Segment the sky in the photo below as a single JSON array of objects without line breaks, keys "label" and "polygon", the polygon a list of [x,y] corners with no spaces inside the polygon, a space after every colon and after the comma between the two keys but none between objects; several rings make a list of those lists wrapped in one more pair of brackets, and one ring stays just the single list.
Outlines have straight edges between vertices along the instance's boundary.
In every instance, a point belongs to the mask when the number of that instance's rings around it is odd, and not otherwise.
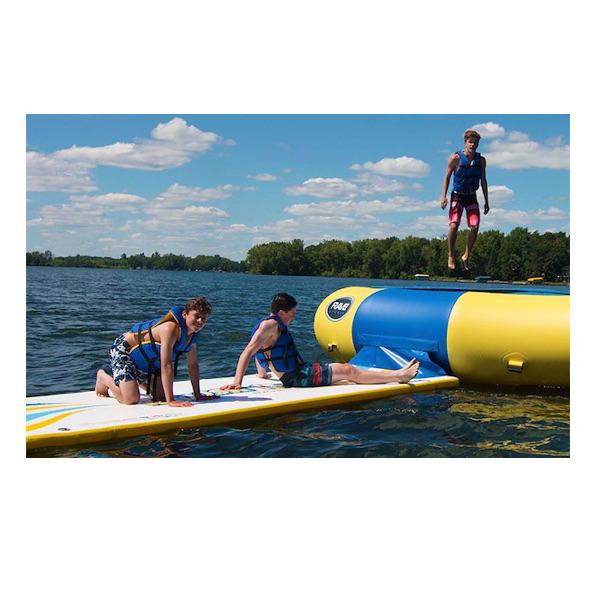
[{"label": "sky", "polygon": [[481,231],[496,229],[507,232],[520,225],[541,232],[569,231],[569,115],[27,115],[27,251],[49,251],[61,256],[80,254],[115,257],[138,253],[171,252],[188,256],[217,254],[240,261],[254,244],[300,238],[308,245],[329,239],[351,240],[395,236],[439,237],[447,233],[447,213],[440,208],[440,196],[446,164],[451,153],[463,147],[463,130],[474,127],[483,136],[478,150],[487,158],[490,213],[481,219]]}]

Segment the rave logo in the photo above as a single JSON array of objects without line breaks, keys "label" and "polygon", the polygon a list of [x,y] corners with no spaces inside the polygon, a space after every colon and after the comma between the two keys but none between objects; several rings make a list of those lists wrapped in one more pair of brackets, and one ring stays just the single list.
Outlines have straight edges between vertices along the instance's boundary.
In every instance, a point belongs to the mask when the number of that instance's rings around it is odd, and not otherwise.
[{"label": "rave logo", "polygon": [[329,303],[326,312],[328,318],[333,321],[338,321],[344,317],[347,313],[352,304],[353,299],[349,297],[341,297]]}]

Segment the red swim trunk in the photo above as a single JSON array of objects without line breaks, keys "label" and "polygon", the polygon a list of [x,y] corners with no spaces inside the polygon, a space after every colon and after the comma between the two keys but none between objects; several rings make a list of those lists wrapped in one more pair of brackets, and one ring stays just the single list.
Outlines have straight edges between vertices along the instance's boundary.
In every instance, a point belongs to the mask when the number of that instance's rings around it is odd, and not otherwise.
[{"label": "red swim trunk", "polygon": [[467,218],[467,223],[469,227],[478,227],[480,220],[480,212],[477,198],[475,193],[462,195],[452,192],[451,196],[449,214],[449,222],[458,224],[459,226],[464,208],[466,210]]}]

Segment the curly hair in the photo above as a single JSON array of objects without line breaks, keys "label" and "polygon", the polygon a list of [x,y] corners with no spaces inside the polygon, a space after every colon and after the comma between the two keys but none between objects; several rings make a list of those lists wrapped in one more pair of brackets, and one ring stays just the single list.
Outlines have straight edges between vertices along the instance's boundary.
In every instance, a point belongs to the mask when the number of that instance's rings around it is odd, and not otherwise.
[{"label": "curly hair", "polygon": [[204,315],[210,315],[212,311],[212,306],[205,297],[199,297],[190,300],[186,303],[183,310],[188,313],[195,310]]}]

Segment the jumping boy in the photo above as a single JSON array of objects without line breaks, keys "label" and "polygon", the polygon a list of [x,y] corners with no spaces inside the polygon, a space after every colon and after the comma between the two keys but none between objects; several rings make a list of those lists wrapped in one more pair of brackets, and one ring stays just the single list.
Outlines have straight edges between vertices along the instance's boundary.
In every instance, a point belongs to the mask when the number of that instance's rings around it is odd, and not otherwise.
[{"label": "jumping boy", "polygon": [[229,389],[236,390],[241,388],[244,374],[252,357],[254,356],[259,378],[269,378],[268,369],[277,376],[285,387],[303,387],[326,386],[343,380],[363,384],[373,384],[393,382],[405,383],[414,378],[418,372],[419,364],[414,358],[404,369],[384,371],[372,371],[361,369],[349,364],[335,363],[304,363],[287,328],[296,316],[297,301],[287,293],[279,293],[273,297],[270,315],[256,323],[252,331],[250,341],[239,357],[235,377],[232,384],[222,386],[222,390]]},{"label": "jumping boy", "polygon": [[445,209],[448,203],[447,194],[450,178],[453,174],[453,190],[451,194],[449,214],[448,247],[448,268],[454,270],[456,266],[454,252],[458,229],[464,208],[467,215],[467,223],[470,229],[466,249],[461,259],[466,270],[469,270],[469,257],[476,240],[478,233],[480,218],[480,212],[476,193],[481,181],[481,186],[485,201],[484,208],[484,214],[488,214],[490,209],[488,199],[488,188],[486,176],[486,159],[476,152],[481,136],[476,130],[467,130],[464,134],[464,150],[455,152],[449,158],[443,184],[441,202],[441,208]]},{"label": "jumping boy", "polygon": [[116,338],[110,350],[112,377],[101,369],[97,372],[96,394],[107,397],[109,389],[118,401],[125,404],[137,404],[140,399],[139,385],[152,395],[154,401],[165,401],[172,406],[192,406],[191,402],[174,401],[173,384],[179,358],[182,353],[187,355],[188,371],[196,400],[205,399],[200,392],[200,377],[197,357],[196,338],[205,325],[213,309],[204,296],[190,300],[184,307],[174,307],[163,317],[137,323],[128,331]]}]

